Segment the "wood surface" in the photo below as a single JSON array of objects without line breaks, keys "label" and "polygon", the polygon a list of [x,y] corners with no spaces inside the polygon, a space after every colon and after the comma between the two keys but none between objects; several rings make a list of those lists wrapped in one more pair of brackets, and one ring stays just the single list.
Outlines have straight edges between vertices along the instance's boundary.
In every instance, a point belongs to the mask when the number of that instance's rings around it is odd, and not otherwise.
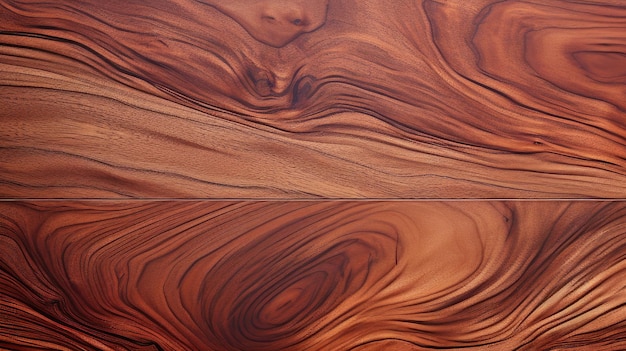
[{"label": "wood surface", "polygon": [[626,2],[622,0],[75,0],[0,0],[0,350],[324,351],[511,350],[626,351]]},{"label": "wood surface", "polygon": [[535,1],[241,0],[229,1],[155,0],[67,1],[1,0],[0,11],[0,197],[13,198],[467,198],[626,198],[626,6],[622,0],[570,1]]},{"label": "wood surface", "polygon": [[626,202],[310,202],[139,202],[73,202],[13,202],[0,204],[0,347],[16,350],[396,350],[452,349],[491,350],[622,350],[626,349]]}]

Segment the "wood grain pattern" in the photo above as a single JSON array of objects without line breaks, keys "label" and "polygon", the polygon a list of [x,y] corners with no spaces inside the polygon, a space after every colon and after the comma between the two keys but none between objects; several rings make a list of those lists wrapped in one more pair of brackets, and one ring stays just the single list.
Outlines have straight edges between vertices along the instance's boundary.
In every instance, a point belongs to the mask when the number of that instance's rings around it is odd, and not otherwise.
[{"label": "wood grain pattern", "polygon": [[51,1],[1,0],[0,5],[0,196],[7,198],[314,198],[626,198],[626,7],[622,0],[568,1],[433,1],[334,0],[168,1],[111,0],[105,4],[94,0]]},{"label": "wood grain pattern", "polygon": [[[626,4],[621,0],[397,0],[109,0],[0,0],[0,349],[7,350],[411,351],[433,349],[506,350],[626,350],[626,201],[524,201],[520,199],[626,199]],[[493,199],[489,201],[396,201],[400,199]],[[387,201],[324,201],[324,199],[374,199]]]},{"label": "wood grain pattern", "polygon": [[438,348],[488,350],[624,350],[626,340],[626,202],[162,202],[136,201],[112,202],[65,202],[6,202],[0,204],[0,347],[15,350],[61,349],[66,350],[418,350]]}]

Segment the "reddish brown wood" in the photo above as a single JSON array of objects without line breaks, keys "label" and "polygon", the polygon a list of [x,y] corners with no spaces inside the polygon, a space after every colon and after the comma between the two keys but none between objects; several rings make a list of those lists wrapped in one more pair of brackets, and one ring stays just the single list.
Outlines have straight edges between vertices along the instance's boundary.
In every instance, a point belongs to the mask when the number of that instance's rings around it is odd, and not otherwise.
[{"label": "reddish brown wood", "polygon": [[16,350],[48,349],[161,350],[414,350],[438,347],[484,350],[623,350],[626,346],[626,203],[620,202],[127,202],[67,202],[1,203],[0,224],[0,347]]},{"label": "reddish brown wood", "polygon": [[[515,350],[626,350],[626,202],[526,201],[521,199],[626,199],[626,7],[622,0],[551,1],[441,0],[109,0],[0,0],[0,350],[262,350],[403,351],[428,349]],[[520,199],[502,202],[368,201],[374,199]],[[366,200],[359,202],[300,201],[306,198]],[[189,198],[214,200],[190,203]]]},{"label": "reddish brown wood", "polygon": [[207,198],[626,198],[626,75],[626,8],[622,1],[460,1],[313,0],[161,1],[118,0],[103,2],[92,0],[60,1],[2,0],[0,6],[0,194],[4,198],[92,198],[96,197]]}]

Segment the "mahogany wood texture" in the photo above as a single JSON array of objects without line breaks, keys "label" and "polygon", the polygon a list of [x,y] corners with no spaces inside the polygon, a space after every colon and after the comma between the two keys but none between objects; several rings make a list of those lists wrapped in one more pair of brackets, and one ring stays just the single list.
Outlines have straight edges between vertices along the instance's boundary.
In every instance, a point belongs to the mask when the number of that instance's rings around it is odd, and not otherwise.
[{"label": "mahogany wood texture", "polygon": [[622,0],[560,1],[430,0],[398,1],[380,0],[166,0],[74,0],[68,1],[0,0],[0,197],[12,198],[410,198],[626,198],[626,6]]},{"label": "mahogany wood texture", "polygon": [[[455,0],[0,0],[0,350],[414,351],[428,349],[511,350],[626,350],[626,201],[598,201],[626,199],[626,3],[621,0],[549,1]],[[440,199],[493,199],[489,201],[444,201]]]},{"label": "mahogany wood texture", "polygon": [[12,350],[60,349],[69,350],[422,350],[429,348],[489,350],[626,350],[626,203],[622,202],[296,202],[159,202],[130,200],[121,202],[5,202],[0,205],[0,346]]}]

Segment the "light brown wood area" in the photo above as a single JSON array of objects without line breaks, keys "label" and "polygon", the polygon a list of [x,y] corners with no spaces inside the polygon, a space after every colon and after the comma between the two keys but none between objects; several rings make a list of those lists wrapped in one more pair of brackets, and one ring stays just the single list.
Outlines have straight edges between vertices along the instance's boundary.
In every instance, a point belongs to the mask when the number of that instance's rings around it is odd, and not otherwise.
[{"label": "light brown wood area", "polygon": [[499,1],[275,0],[197,1],[89,0],[55,1],[1,0],[0,5],[0,196],[7,198],[318,198],[626,198],[626,6],[622,0],[586,1]]},{"label": "light brown wood area", "polygon": [[54,349],[77,350],[418,350],[437,348],[480,350],[625,350],[626,346],[626,257],[626,203],[620,202],[138,202],[63,202],[1,203],[0,210],[0,347],[16,350]]}]

